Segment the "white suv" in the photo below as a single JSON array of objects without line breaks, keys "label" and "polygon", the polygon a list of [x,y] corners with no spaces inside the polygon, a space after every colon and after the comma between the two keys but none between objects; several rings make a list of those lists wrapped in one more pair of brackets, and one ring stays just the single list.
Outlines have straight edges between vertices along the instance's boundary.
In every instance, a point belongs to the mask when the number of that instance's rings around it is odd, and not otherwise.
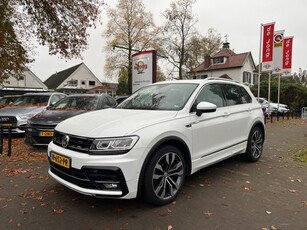
[{"label": "white suv", "polygon": [[49,174],[56,180],[71,189],[84,194],[100,197],[129,198],[142,197],[147,201],[157,205],[162,205],[173,201],[179,193],[186,176],[190,175],[205,167],[240,153],[248,161],[255,162],[261,157],[265,135],[264,118],[261,106],[246,86],[227,80],[207,79],[205,80],[184,80],[156,83],[142,88],[136,92],[114,109],[90,112],[67,119],[56,126],[53,140],[48,147],[48,156],[50,164]]}]

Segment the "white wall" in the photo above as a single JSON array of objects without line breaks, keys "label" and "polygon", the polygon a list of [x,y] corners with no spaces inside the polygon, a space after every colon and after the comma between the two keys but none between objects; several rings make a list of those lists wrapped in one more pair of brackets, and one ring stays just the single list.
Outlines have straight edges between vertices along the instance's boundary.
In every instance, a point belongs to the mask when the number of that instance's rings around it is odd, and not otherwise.
[{"label": "white wall", "polygon": [[[83,63],[81,66],[79,66],[77,70],[63,82],[57,87],[60,88],[68,88],[67,86],[67,82],[69,82],[71,80],[77,80],[78,82],[77,88],[82,89],[89,89],[93,88],[97,86],[101,86],[102,85],[100,81],[95,76]],[[95,81],[95,85],[89,85],[89,81]],[[82,83],[80,82],[85,81],[85,85],[80,84]]]},{"label": "white wall", "polygon": [[45,84],[30,71],[28,70],[26,70],[23,74],[23,78],[22,80],[18,80],[14,77],[10,77],[3,82],[3,86],[6,87],[20,87],[37,88],[41,88],[45,90],[47,90],[48,89]]}]

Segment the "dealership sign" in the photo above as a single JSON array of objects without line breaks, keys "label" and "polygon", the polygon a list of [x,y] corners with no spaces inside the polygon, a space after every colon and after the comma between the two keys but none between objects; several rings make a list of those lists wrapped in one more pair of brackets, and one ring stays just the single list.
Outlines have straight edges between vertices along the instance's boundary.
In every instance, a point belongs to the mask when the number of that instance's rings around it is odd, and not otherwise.
[{"label": "dealership sign", "polygon": [[156,82],[156,53],[155,49],[150,51],[145,51],[137,53],[133,55],[132,56],[132,93],[136,91],[140,88],[146,85]]}]

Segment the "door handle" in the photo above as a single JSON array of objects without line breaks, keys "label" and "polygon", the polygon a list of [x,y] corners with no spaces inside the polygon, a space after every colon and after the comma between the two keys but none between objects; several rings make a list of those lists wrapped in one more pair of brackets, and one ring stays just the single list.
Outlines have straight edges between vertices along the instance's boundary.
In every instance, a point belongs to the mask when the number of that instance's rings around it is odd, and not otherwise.
[{"label": "door handle", "polygon": [[227,117],[231,114],[229,112],[224,112],[223,117]]}]

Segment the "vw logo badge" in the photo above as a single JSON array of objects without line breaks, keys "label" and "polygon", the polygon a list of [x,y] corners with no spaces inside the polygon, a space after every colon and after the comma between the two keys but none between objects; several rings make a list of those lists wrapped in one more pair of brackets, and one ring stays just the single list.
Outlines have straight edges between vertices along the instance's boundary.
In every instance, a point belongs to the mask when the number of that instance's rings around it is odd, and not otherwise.
[{"label": "vw logo badge", "polygon": [[62,141],[62,145],[65,149],[68,145],[69,141],[69,137],[70,136],[66,135],[64,136],[63,136]]}]

